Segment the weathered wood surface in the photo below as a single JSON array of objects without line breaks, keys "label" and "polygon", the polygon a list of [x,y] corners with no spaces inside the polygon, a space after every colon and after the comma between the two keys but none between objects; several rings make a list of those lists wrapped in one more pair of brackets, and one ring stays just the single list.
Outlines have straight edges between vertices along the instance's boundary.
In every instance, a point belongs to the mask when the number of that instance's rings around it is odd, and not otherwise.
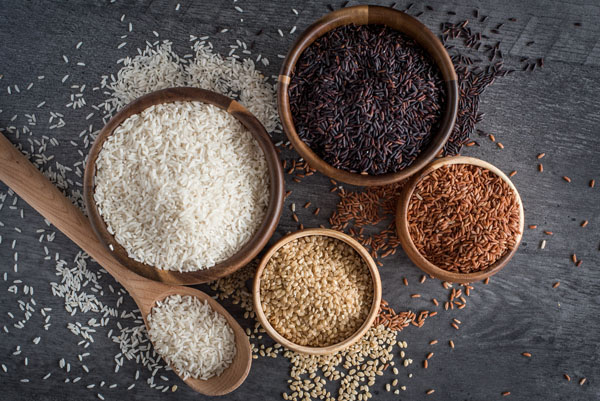
[{"label": "weathered wood surface", "polygon": [[[600,44],[599,5],[592,0],[552,1],[430,1],[412,6],[413,15],[432,5],[433,9],[418,17],[437,33],[441,22],[471,18],[474,9],[489,17],[485,24],[472,24],[488,30],[503,22],[499,37],[506,60],[515,63],[523,56],[545,58],[545,68],[529,73],[518,73],[499,79],[483,94],[481,111],[487,113],[479,128],[492,133],[506,146],[503,151],[484,138],[477,138],[482,146],[467,149],[464,154],[483,158],[507,172],[519,170],[513,180],[523,198],[527,224],[538,224],[537,230],[526,230],[520,250],[510,264],[486,286],[478,283],[465,309],[429,318],[422,329],[409,328],[398,335],[409,344],[407,355],[416,362],[408,369],[400,369],[400,383],[408,387],[399,397],[384,390],[393,377],[387,373],[371,390],[377,400],[424,399],[426,389],[433,388],[437,391],[426,399],[453,400],[486,400],[499,398],[502,391],[511,391],[510,400],[590,400],[600,398],[600,272],[599,187],[588,188],[589,179],[600,179],[600,98]],[[98,115],[86,121],[88,111],[67,111],[70,83],[97,85],[103,74],[117,72],[116,61],[155,39],[152,31],[160,32],[160,38],[171,39],[182,54],[187,48],[189,35],[209,34],[216,49],[224,54],[237,37],[254,44],[253,52],[269,57],[270,67],[261,69],[267,75],[277,74],[280,60],[299,32],[328,10],[326,2],[199,1],[181,1],[180,11],[175,11],[177,1],[93,2],[5,1],[0,1],[0,110],[0,127],[8,128],[15,113],[21,126],[26,114],[36,113],[39,121],[48,120],[50,110],[66,114],[67,127],[45,132],[46,123],[32,128],[36,139],[46,134],[59,140],[59,146],[48,146],[57,161],[68,166],[81,158],[69,141],[90,124],[101,127]],[[63,300],[52,296],[49,282],[56,281],[54,261],[45,260],[44,246],[71,264],[79,249],[60,233],[53,242],[40,244],[37,229],[46,228],[42,219],[20,199],[13,210],[10,195],[1,210],[0,273],[7,272],[7,283],[0,277],[0,326],[7,326],[9,333],[0,330],[0,362],[6,365],[10,373],[0,372],[4,400],[93,399],[98,391],[108,399],[201,399],[169,372],[169,383],[180,386],[175,395],[147,388],[145,371],[135,383],[136,363],[128,362],[115,374],[113,357],[120,349],[107,336],[109,328],[116,328],[117,319],[112,317],[109,327],[98,327],[92,345],[85,351],[76,345],[80,339],[66,330],[67,323],[86,322],[91,316],[79,313],[72,317],[64,310]],[[447,297],[439,281],[430,280],[418,285],[421,272],[401,253],[386,259],[381,271],[384,297],[398,310],[433,309],[430,299]],[[222,399],[233,400],[278,399],[286,389],[288,366],[286,359],[261,358],[255,361],[247,381],[235,392]],[[306,227],[324,225],[337,200],[326,177],[316,175],[297,184],[286,178],[293,195],[285,203],[310,201],[322,209],[319,219],[300,207],[299,217]],[[52,308],[51,326],[46,332],[38,312],[22,331],[12,325],[23,316],[17,300],[30,301],[23,293],[23,283],[34,288],[37,305]],[[297,228],[287,206],[274,239]],[[91,372],[85,375],[76,356],[87,351],[92,354],[85,361]],[[85,92],[88,104],[98,104],[105,96],[98,92]],[[59,358],[66,357],[73,365],[69,375],[58,367]],[[544,173],[538,173],[536,154],[545,151]],[[119,295],[106,293],[102,299],[109,306],[115,306]],[[22,280],[18,295],[6,292],[14,280]],[[429,351],[436,352],[425,371],[420,363]],[[574,252],[584,263],[576,269],[569,258]],[[454,316],[463,322],[458,332],[449,325]],[[22,93],[8,95],[6,87],[17,84]],[[100,282],[119,288],[115,281],[104,275]],[[27,138],[8,135],[11,141],[25,144]],[[14,273],[14,251],[18,251],[18,273]],[[124,308],[133,309],[133,301],[125,296]],[[83,377],[77,384],[63,382],[78,376]],[[584,376],[589,381],[582,387],[576,382]],[[539,250],[540,240],[547,239],[546,249]],[[71,76],[67,84],[60,83],[65,73]],[[447,345],[449,338],[457,344],[453,351]],[[410,2],[398,0],[398,8],[402,9]],[[523,351],[532,352],[532,359],[520,356]],[[572,178],[571,184],[560,179],[563,174]],[[580,228],[581,220],[590,220],[587,228]],[[562,373],[568,373],[574,380],[567,383]],[[543,229],[554,231],[554,236],[544,236]],[[421,299],[409,298],[412,293],[422,293]],[[38,346],[31,342],[36,336],[42,337]],[[445,14],[449,9],[457,12],[454,18]],[[432,347],[427,343],[434,338],[440,343]],[[294,35],[287,34],[295,24],[298,29]],[[408,278],[409,287],[402,286],[402,277]],[[23,354],[12,355],[19,344]],[[35,107],[42,101],[48,102],[41,110]],[[54,372],[48,380],[41,380],[47,372]],[[562,283],[556,290],[551,287],[556,280]],[[227,26],[229,33],[214,34]],[[63,53],[71,59],[67,65],[62,58]],[[134,32],[127,32],[131,20]],[[98,265],[88,263],[94,272]],[[84,46],[74,50],[80,40]],[[96,389],[85,388],[95,382]]]}]

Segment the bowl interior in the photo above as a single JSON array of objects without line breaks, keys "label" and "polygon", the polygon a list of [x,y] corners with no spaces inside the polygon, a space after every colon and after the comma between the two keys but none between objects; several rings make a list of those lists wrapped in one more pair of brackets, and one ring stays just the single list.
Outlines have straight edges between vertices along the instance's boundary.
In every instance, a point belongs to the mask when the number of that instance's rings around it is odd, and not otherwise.
[{"label": "bowl interior", "polygon": [[[396,218],[396,224],[402,247],[413,262],[426,273],[445,281],[463,283],[481,280],[493,275],[502,269],[515,254],[521,242],[524,228],[524,212],[521,198],[516,188],[512,182],[503,172],[493,165],[477,158],[461,156],[456,156],[437,159],[423,170],[413,177],[405,186],[398,202]],[[470,164],[489,170],[498,176],[509,185],[516,197],[519,208],[519,232],[515,242],[515,246],[505,253],[501,258],[484,270],[472,273],[458,273],[445,270],[429,262],[417,249],[413,242],[408,229],[408,209],[411,197],[419,181],[434,170],[443,166],[453,164]]]},{"label": "bowl interior", "polygon": [[[154,92],[139,98],[128,105],[113,117],[100,132],[89,153],[84,175],[84,199],[91,224],[101,242],[111,250],[116,259],[129,269],[138,274],[150,279],[171,284],[195,284],[208,282],[231,273],[248,263],[266,245],[277,225],[282,212],[284,188],[283,173],[277,152],[268,134],[260,122],[238,102],[220,94],[202,89],[184,87],[186,88],[170,88]],[[95,187],[96,161],[104,143],[117,127],[131,115],[136,114],[153,105],[177,101],[198,101],[216,106],[226,111],[238,119],[252,134],[261,148],[266,159],[270,178],[270,188],[269,205],[262,223],[253,237],[234,255],[210,268],[191,272],[182,272],[159,269],[129,258],[127,252],[108,231],[106,224],[99,212],[93,196]]]},{"label": "bowl interior", "polygon": [[[458,89],[457,78],[452,61],[442,43],[427,27],[416,19],[400,11],[387,7],[362,5],[337,10],[326,15],[305,30],[294,44],[283,63],[278,80],[278,110],[286,134],[298,153],[320,172],[339,181],[356,185],[387,185],[407,178],[421,169],[435,157],[443,147],[453,130],[458,108]],[[446,98],[438,130],[427,147],[421,152],[411,165],[398,172],[376,175],[353,173],[331,166],[322,159],[300,139],[296,131],[290,109],[288,89],[296,63],[305,49],[323,34],[340,26],[350,24],[362,25],[369,24],[385,25],[401,32],[412,38],[427,51],[440,69],[446,88]]]},{"label": "bowl interior", "polygon": [[[253,299],[255,312],[259,321],[269,335],[276,341],[282,345],[292,350],[308,354],[319,355],[330,354],[346,348],[361,338],[371,326],[379,311],[379,307],[381,300],[381,282],[378,269],[375,263],[367,250],[359,243],[351,237],[344,233],[329,229],[314,228],[301,230],[286,236],[281,239],[268,250],[261,260],[253,284]],[[260,285],[262,273],[268,262],[275,253],[284,245],[299,238],[314,235],[331,237],[342,241],[349,245],[358,252],[367,265],[372,278],[373,288],[373,301],[366,319],[356,332],[343,341],[335,344],[323,347],[315,347],[299,345],[290,341],[278,333],[269,322],[263,311],[260,296]]]}]

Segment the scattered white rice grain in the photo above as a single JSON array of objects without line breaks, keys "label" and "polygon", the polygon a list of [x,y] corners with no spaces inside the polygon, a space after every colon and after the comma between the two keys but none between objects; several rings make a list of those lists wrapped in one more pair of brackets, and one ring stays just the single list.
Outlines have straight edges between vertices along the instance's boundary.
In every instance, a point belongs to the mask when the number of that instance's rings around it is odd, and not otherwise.
[{"label": "scattered white rice grain", "polygon": [[281,29],[278,29],[278,32],[281,37],[285,36],[284,35]]},{"label": "scattered white rice grain", "polygon": [[77,66],[84,66],[87,65],[83,62],[79,62],[78,61]]},{"label": "scattered white rice grain", "polygon": [[126,389],[129,390],[130,390],[134,388],[135,387],[135,383],[133,384],[132,384]]},{"label": "scattered white rice grain", "polygon": [[65,75],[62,79],[62,83],[65,83],[69,77],[69,74]]},{"label": "scattered white rice grain", "polygon": [[127,42],[123,42],[119,44],[117,48],[120,49],[127,45]]},{"label": "scattered white rice grain", "polygon": [[178,11],[179,11],[180,7],[180,3],[177,3],[175,10]]},{"label": "scattered white rice grain", "polygon": [[104,396],[100,393],[97,393],[97,397],[101,400],[105,400]]},{"label": "scattered white rice grain", "polygon": [[299,14],[297,10],[293,8],[292,7],[292,12],[296,15],[298,15]]},{"label": "scattered white rice grain", "polygon": [[41,379],[46,380],[52,375],[52,372],[47,373],[43,378]]},{"label": "scattered white rice grain", "polygon": [[64,61],[66,62],[64,63],[69,63],[69,60],[67,56],[65,55],[62,56]]},{"label": "scattered white rice grain", "polygon": [[235,8],[235,10],[241,13],[243,13],[243,9],[241,7],[237,6],[233,7]]},{"label": "scattered white rice grain", "polygon": [[79,41],[75,47],[76,49],[80,49],[83,43],[81,40],[80,43]]},{"label": "scattered white rice grain", "polygon": [[159,33],[157,31],[153,31],[153,34],[157,37],[159,37]]},{"label": "scattered white rice grain", "polygon": [[290,31],[289,33],[292,34],[296,31],[297,27],[294,25]]}]

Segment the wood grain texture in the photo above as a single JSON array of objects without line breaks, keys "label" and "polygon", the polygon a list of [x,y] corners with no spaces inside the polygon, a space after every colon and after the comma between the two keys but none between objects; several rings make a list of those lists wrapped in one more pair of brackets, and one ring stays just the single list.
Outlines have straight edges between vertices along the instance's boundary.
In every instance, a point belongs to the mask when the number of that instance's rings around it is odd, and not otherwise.
[{"label": "wood grain texture", "polygon": [[[511,180],[519,190],[525,210],[527,224],[538,224],[537,230],[525,229],[521,245],[511,262],[486,285],[476,283],[465,309],[446,312],[433,306],[431,299],[445,300],[448,294],[437,279],[418,283],[423,273],[400,251],[384,259],[381,272],[383,296],[396,310],[439,310],[420,330],[410,326],[397,336],[408,343],[407,355],[416,362],[408,368],[400,368],[399,384],[408,386],[399,396],[384,390],[395,377],[388,369],[370,390],[376,400],[421,400],[429,387],[437,391],[426,399],[475,401],[501,399],[501,391],[512,391],[507,400],[550,400],[583,401],[600,399],[600,347],[598,343],[600,303],[600,216],[600,187],[588,188],[589,179],[600,181],[599,97],[600,66],[600,5],[594,0],[425,1],[397,1],[398,10],[415,3],[409,12],[437,34],[440,22],[470,20],[469,26],[489,35],[492,46],[498,39],[508,64],[517,65],[521,57],[545,57],[545,67],[532,73],[516,73],[497,80],[482,96],[481,112],[487,113],[478,128],[495,135],[506,147],[502,150],[484,137],[475,137],[481,146],[464,149],[463,154],[484,159],[506,172],[519,171]],[[300,33],[328,11],[327,2],[283,0],[279,2],[237,1],[244,13],[237,12],[229,1],[204,2],[155,0],[117,1],[26,2],[3,0],[0,16],[0,75],[0,128],[25,125],[25,114],[36,113],[38,120],[33,139],[46,135],[58,138],[59,145],[47,149],[55,158],[44,166],[54,168],[57,161],[68,166],[82,159],[69,143],[93,122],[95,131],[103,126],[99,113],[86,121],[89,110],[67,111],[71,84],[88,84],[84,95],[89,105],[102,102],[106,96],[90,89],[98,85],[103,74],[118,72],[117,59],[132,55],[158,32],[161,39],[171,39],[182,55],[189,52],[188,35],[210,35],[216,51],[226,55],[237,38],[246,41],[255,60],[259,52],[271,62],[267,68],[257,64],[267,76],[278,75],[281,60]],[[112,318],[106,327],[96,327],[95,342],[85,351],[65,325],[99,316],[78,312],[74,317],[64,310],[64,300],[53,296],[49,282],[61,282],[55,275],[55,253],[71,267],[79,248],[59,232],[53,242],[39,242],[38,228],[52,232],[36,212],[19,199],[13,210],[10,196],[1,210],[0,273],[8,272],[8,282],[0,278],[0,328],[6,324],[9,334],[0,329],[0,363],[6,364],[10,373],[0,372],[4,400],[35,400],[94,399],[99,392],[108,399],[181,400],[209,400],[184,386],[172,372],[159,372],[170,380],[155,379],[157,384],[178,385],[176,393],[162,393],[145,384],[151,374],[132,361],[126,361],[116,374],[114,356],[122,350],[107,336],[108,330],[132,325],[131,318]],[[286,188],[293,191],[286,201],[282,218],[270,244],[298,227],[288,206],[296,202],[299,219],[307,227],[325,225],[339,198],[327,178],[317,173],[297,184],[286,174]],[[285,358],[257,358],[245,383],[221,400],[254,401],[277,399],[287,388],[289,364]],[[5,291],[19,279],[35,288],[34,299],[52,309],[52,326],[45,332],[38,312],[26,330],[15,329],[7,311],[22,319],[17,300],[30,301],[19,286],[19,295]],[[70,115],[64,128],[47,130],[50,110]],[[245,327],[253,328],[237,304],[223,303]],[[11,142],[29,149],[28,135],[7,134]],[[76,356],[87,351],[94,355],[84,360],[91,373],[83,372]],[[101,300],[114,307],[120,296],[106,291]],[[428,369],[421,369],[418,362],[430,351],[435,352]],[[57,366],[63,356],[72,362],[73,370],[68,374]],[[536,154],[545,151],[544,173],[538,173]],[[137,308],[131,297],[124,297],[122,307],[130,311]],[[106,275],[98,277],[103,287],[119,285]],[[472,18],[475,8],[489,19],[481,24]],[[573,252],[584,262],[578,269],[569,260]],[[452,317],[463,321],[458,331],[450,326]],[[19,252],[18,273],[13,272],[15,250]],[[293,151],[282,151],[282,158],[298,157]],[[286,141],[284,134],[273,134],[274,141]],[[503,22],[499,35],[488,32]],[[578,226],[583,219],[591,221],[585,229]],[[564,174],[572,178],[570,185],[560,179]],[[545,250],[538,249],[543,238],[548,241]],[[582,376],[588,379],[583,387],[576,383]],[[85,68],[73,65],[78,60],[87,62]],[[83,378],[77,383],[64,383],[78,376]],[[568,373],[574,380],[567,383],[562,373]],[[41,336],[40,345],[32,345],[34,337]],[[12,355],[19,344],[24,354]],[[301,207],[308,200],[313,204],[308,210]],[[70,63],[66,65],[61,54],[69,55]],[[97,264],[87,263],[100,276]],[[555,232],[553,236],[543,235],[543,229]],[[71,76],[65,84],[60,81],[67,73]],[[312,215],[316,207],[322,208],[319,216]],[[421,293],[421,298],[410,298],[411,293]],[[520,356],[531,351],[532,359]],[[52,260],[46,260],[45,245]],[[410,286],[401,285],[405,276]],[[369,2],[387,6],[390,2]],[[140,380],[133,379],[139,368]],[[10,84],[14,94],[6,94]],[[22,92],[14,93],[16,83]],[[79,189],[74,183],[67,190]],[[198,287],[210,293],[208,286]],[[50,379],[41,380],[50,371]]]},{"label": "wood grain texture", "polygon": [[[450,57],[438,37],[417,19],[393,8],[370,5],[359,5],[340,9],[327,14],[307,28],[293,44],[283,62],[278,78],[277,98],[279,115],[285,132],[294,149],[318,171],[338,181],[354,185],[371,186],[387,185],[407,179],[433,160],[449,138],[456,120],[458,108],[458,89],[456,73]],[[412,38],[428,52],[439,68],[446,86],[446,101],[437,132],[428,147],[420,153],[412,164],[398,172],[375,175],[349,172],[332,166],[321,158],[298,136],[289,104],[289,85],[295,66],[305,49],[321,36],[338,27],[351,24],[359,25],[372,24],[384,25],[399,31]]]},{"label": "wood grain texture", "polygon": [[[382,296],[381,281],[378,268],[370,254],[358,241],[346,234],[335,230],[319,228],[314,228],[297,231],[285,236],[275,243],[263,256],[257,269],[252,288],[254,309],[258,320],[269,336],[288,349],[306,354],[317,355],[325,355],[332,354],[347,348],[359,340],[370,328],[378,314]],[[346,339],[336,344],[322,347],[306,346],[300,345],[288,340],[276,331],[265,316],[261,303],[260,289],[262,272],[273,255],[283,246],[300,238],[308,236],[324,236],[341,240],[350,246],[361,256],[368,268],[371,275],[373,286],[373,300],[368,314],[364,322],[355,333]]]},{"label": "wood grain texture", "polygon": [[[232,273],[249,263],[265,246],[277,227],[282,212],[284,191],[283,171],[278,155],[268,134],[262,124],[244,107],[236,101],[223,95],[203,89],[182,87],[165,89],[142,96],[126,106],[103,127],[91,148],[86,164],[83,184],[85,205],[93,228],[99,239],[108,249],[114,249],[113,254],[118,261],[133,272],[146,278],[170,284],[191,285],[213,281]],[[236,118],[249,130],[264,153],[271,183],[270,188],[269,203],[263,221],[254,235],[236,254],[208,269],[186,272],[159,269],[130,258],[126,249],[110,233],[94,199],[96,166],[96,162],[106,140],[112,135],[113,131],[132,115],[140,113],[147,108],[157,104],[175,102],[177,101],[198,101],[218,107],[226,111]]]},{"label": "wood grain texture", "polygon": [[247,377],[252,361],[252,355],[248,338],[245,332],[233,317],[216,301],[208,295],[196,289],[183,286],[172,286],[148,279],[134,273],[118,262],[104,244],[95,236],[89,221],[80,210],[76,207],[32,164],[2,135],[0,135],[0,180],[6,184],[31,206],[79,246],[114,277],[128,292],[140,309],[144,322],[148,326],[147,318],[156,302],[174,294],[193,296],[210,304],[213,309],[224,317],[234,331],[236,347],[236,354],[231,364],[221,375],[205,380],[190,378],[185,380],[186,384],[196,391],[208,395],[223,395],[235,390]]}]

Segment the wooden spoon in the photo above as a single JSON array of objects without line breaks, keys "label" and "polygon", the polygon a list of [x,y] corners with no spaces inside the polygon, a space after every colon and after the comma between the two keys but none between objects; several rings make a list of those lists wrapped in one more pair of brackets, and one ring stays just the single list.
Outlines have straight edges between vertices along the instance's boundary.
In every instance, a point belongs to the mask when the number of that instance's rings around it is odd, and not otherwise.
[{"label": "wooden spoon", "polygon": [[189,287],[169,285],[147,279],[132,272],[120,264],[100,242],[92,229],[88,219],[17,149],[13,146],[7,138],[0,134],[0,179],[5,183],[30,205],[87,253],[113,276],[129,293],[139,307],[146,325],[148,327],[147,317],[155,303],[170,295],[177,294],[194,296],[209,303],[213,309],[225,317],[234,331],[237,353],[230,366],[219,376],[215,376],[207,380],[188,378],[184,382],[197,392],[207,395],[221,395],[229,393],[239,387],[248,375],[252,360],[250,344],[246,333],[233,317],[214,299],[201,291]]}]

